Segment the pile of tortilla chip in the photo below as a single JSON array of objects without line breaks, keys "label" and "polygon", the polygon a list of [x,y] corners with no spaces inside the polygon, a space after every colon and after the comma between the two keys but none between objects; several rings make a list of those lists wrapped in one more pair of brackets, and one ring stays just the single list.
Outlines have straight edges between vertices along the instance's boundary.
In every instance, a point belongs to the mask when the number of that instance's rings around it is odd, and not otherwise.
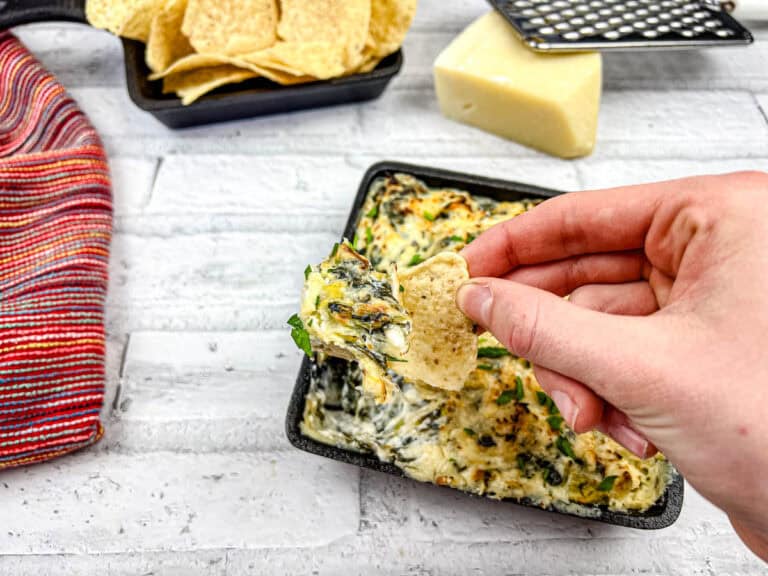
[{"label": "pile of tortilla chip", "polygon": [[186,106],[217,87],[261,76],[284,86],[372,71],[381,60],[399,49],[415,14],[417,0],[88,0],[86,6],[87,19],[95,27],[106,29],[117,35],[146,42],[146,60],[153,81],[162,79],[164,93],[176,93]]}]

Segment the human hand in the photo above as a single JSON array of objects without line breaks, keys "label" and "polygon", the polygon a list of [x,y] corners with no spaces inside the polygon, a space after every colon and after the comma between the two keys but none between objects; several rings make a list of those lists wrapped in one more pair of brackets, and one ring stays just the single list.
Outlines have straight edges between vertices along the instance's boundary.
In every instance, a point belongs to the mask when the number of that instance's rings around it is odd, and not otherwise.
[{"label": "human hand", "polygon": [[697,490],[728,513],[739,535],[759,556],[768,559],[768,354],[768,174],[754,172],[695,178],[625,188],[569,194],[548,201],[529,212],[489,229],[463,250],[473,280],[461,287],[457,297],[459,306],[476,322],[493,333],[511,351],[534,362],[536,377],[577,433],[599,428],[639,456],[651,456],[658,446]]}]

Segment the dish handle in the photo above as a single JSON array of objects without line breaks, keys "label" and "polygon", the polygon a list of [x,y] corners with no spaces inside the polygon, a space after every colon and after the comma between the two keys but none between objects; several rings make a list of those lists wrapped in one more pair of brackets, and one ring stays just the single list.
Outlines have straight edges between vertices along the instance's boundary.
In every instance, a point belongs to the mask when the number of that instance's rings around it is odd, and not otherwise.
[{"label": "dish handle", "polygon": [[0,29],[6,29],[14,26],[38,22],[53,21],[67,21],[87,23],[85,12],[85,0],[6,0],[0,2]]}]

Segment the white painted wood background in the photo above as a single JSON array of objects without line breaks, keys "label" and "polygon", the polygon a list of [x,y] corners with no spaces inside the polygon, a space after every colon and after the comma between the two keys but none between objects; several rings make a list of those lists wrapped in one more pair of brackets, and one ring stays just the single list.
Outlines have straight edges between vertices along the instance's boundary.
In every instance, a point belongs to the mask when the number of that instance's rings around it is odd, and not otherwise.
[{"label": "white painted wood background", "polygon": [[108,399],[104,409],[106,437],[92,449],[52,463],[0,474],[0,575],[94,574],[215,575],[264,574],[680,574],[758,574],[767,571],[734,536],[725,516],[689,489],[680,521],[668,530],[650,533],[601,525],[473,499],[303,454],[289,447],[283,432],[284,413],[300,359],[285,330],[285,319],[296,309],[304,265],[320,260],[340,233],[362,172],[375,160],[401,159],[573,190],[709,172],[768,167],[768,28],[756,28],[758,43],[747,49],[607,56],[605,63],[605,88],[597,150],[591,158],[570,162],[553,159],[441,118],[431,85],[431,61],[456,33],[487,8],[481,0],[422,0],[417,20],[405,46],[406,67],[380,101],[174,132],[132,106],[125,91],[120,43],[109,35],[75,25],[39,25],[18,30],[20,37],[68,87],[101,132],[111,157],[116,211],[108,311]]}]

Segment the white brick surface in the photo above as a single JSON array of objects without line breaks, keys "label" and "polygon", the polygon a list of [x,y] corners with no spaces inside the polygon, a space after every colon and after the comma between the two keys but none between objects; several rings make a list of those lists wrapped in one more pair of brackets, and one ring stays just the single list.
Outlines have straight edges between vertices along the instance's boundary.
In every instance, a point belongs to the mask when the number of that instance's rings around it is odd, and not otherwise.
[{"label": "white brick surface", "polygon": [[120,396],[114,420],[108,431],[103,444],[111,449],[138,452],[149,450],[204,452],[223,452],[279,449],[289,447],[284,433],[285,412],[301,359],[300,354],[284,330],[271,332],[209,333],[133,333],[128,344],[124,362]]},{"label": "white brick surface", "polygon": [[293,451],[258,453],[208,454],[156,452],[127,455],[92,450],[53,463],[4,473],[0,485],[3,513],[3,529],[0,533],[0,549],[5,554],[72,554],[150,551],[177,551],[219,548],[306,547],[326,545],[357,532],[359,521],[358,469]]},{"label": "white brick surface", "polygon": [[101,132],[111,157],[116,213],[108,308],[107,400],[103,412],[107,430],[103,443],[86,452],[45,465],[0,474],[0,575],[116,574],[191,575],[289,574],[346,575],[592,574],[757,575],[766,571],[734,536],[724,515],[689,489],[682,517],[674,526],[657,534],[621,529],[480,500],[302,454],[289,447],[283,431],[285,410],[301,357],[290,341],[284,320],[296,309],[305,264],[320,260],[341,233],[362,173],[373,161],[393,159],[574,190],[744,169],[768,169],[768,27],[755,27],[758,43],[745,49],[606,55],[598,147],[592,157],[566,163],[440,117],[432,90],[432,61],[455,34],[489,7],[480,0],[421,0],[416,22],[405,46],[406,67],[379,101],[173,132],[133,106],[126,93],[120,42],[105,33],[72,24],[28,26],[18,34],[65,83]]}]

